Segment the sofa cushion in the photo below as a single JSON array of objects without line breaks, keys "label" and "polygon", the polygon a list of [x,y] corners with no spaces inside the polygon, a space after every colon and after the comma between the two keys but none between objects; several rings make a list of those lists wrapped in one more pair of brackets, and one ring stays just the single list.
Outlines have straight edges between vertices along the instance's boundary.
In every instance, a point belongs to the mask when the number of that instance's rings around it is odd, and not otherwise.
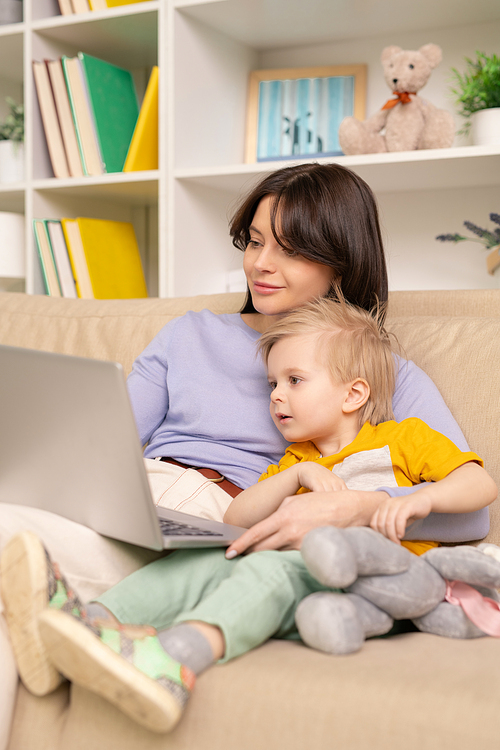
[{"label": "sofa cushion", "polygon": [[[105,701],[75,686],[63,721],[58,713],[64,705],[63,690],[43,700],[20,692],[10,750],[79,750],[83,747],[111,750],[216,750],[227,747],[249,750],[287,749],[391,750],[468,750],[474,747],[497,747],[498,737],[498,696],[500,692],[500,641],[491,637],[466,641],[442,638],[422,633],[410,633],[383,639],[372,639],[357,653],[345,656],[328,656],[296,643],[275,640],[226,664],[214,666],[200,676],[181,723],[170,735],[155,735],[140,727]],[[47,703],[45,712],[41,712],[40,699]],[[40,746],[40,735],[46,739]]]},{"label": "sofa cushion", "polygon": [[10,345],[120,362],[128,375],[134,360],[138,355],[166,323],[189,310],[197,311],[208,308],[217,313],[238,311],[241,307],[244,295],[240,294],[203,295],[189,298],[120,300],[76,300],[33,295],[0,293],[0,343]]},{"label": "sofa cushion", "polygon": [[[500,487],[499,415],[500,411],[500,318],[483,318],[415,316],[407,318],[388,318],[388,328],[396,335],[406,357],[415,361],[434,381],[463,431],[470,447],[484,459],[486,468]],[[500,519],[498,499],[490,507],[491,529],[487,540],[500,545]]]}]

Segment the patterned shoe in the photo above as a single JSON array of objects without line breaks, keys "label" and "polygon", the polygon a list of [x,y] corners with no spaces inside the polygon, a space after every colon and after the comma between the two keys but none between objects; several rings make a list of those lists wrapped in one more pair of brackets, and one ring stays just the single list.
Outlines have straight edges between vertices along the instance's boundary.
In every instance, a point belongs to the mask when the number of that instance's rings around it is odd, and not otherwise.
[{"label": "patterned shoe", "polygon": [[39,617],[40,634],[51,660],[70,681],[106,699],[135,721],[153,732],[164,733],[171,731],[178,722],[195,683],[195,675],[190,669],[171,658],[163,649],[157,637],[157,631],[152,627],[124,625],[108,628],[84,621],[52,609],[46,609]]},{"label": "patterned shoe", "polygon": [[3,551],[0,561],[0,589],[11,641],[20,676],[27,689],[35,695],[42,696],[52,692],[64,679],[49,660],[38,629],[38,616],[46,607],[51,607],[75,614],[80,617],[85,617],[85,611],[81,603],[60,573],[57,565],[51,561],[47,552],[37,536],[30,532],[23,532],[10,539]]}]

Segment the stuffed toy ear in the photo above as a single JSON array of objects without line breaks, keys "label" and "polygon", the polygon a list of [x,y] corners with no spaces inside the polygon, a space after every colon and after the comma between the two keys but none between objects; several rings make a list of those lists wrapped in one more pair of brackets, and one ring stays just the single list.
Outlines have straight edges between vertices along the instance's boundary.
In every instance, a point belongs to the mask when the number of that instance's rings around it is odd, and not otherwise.
[{"label": "stuffed toy ear", "polygon": [[442,60],[442,50],[438,45],[430,43],[423,46],[419,49],[420,54],[426,59],[431,68],[435,68]]},{"label": "stuffed toy ear", "polygon": [[[395,46],[389,46],[384,48],[381,54],[381,61],[383,64],[389,60],[392,56],[399,53],[403,51],[401,47]],[[433,46],[432,44],[428,46]]]}]

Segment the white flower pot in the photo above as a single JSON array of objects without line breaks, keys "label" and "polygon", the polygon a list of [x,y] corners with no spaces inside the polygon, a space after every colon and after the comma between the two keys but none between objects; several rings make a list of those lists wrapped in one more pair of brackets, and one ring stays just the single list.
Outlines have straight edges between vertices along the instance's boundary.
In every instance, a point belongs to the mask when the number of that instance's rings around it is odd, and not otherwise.
[{"label": "white flower pot", "polygon": [[500,107],[485,109],[477,111],[471,116],[472,128],[472,137],[474,145],[500,145]]},{"label": "white flower pot", "polygon": [[0,278],[23,278],[25,275],[25,237],[24,216],[20,214],[9,212],[0,212]]},{"label": "white flower pot", "polygon": [[3,139],[0,143],[0,183],[21,182],[24,178],[24,144]]}]

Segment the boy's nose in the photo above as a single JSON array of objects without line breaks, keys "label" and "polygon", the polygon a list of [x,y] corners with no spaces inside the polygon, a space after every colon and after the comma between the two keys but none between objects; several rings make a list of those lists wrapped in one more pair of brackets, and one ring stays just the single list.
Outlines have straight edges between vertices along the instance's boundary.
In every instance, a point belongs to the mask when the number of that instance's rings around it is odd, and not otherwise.
[{"label": "boy's nose", "polygon": [[271,399],[272,403],[283,402],[284,399],[282,394],[278,387],[276,387],[271,393]]}]

